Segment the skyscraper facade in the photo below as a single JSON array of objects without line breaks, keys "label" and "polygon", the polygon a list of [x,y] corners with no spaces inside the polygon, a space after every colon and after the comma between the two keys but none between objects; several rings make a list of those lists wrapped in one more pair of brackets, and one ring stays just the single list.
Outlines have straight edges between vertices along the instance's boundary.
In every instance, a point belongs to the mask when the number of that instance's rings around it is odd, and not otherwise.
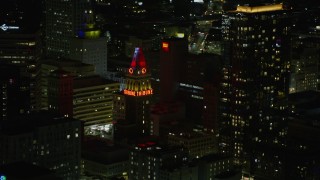
[{"label": "skyscraper facade", "polygon": [[315,34],[299,33],[295,33],[297,34],[292,35],[291,48],[291,64],[290,85],[289,92],[294,93],[311,90],[319,90],[319,80],[318,82],[319,74],[319,56],[320,56],[319,52],[320,42],[319,44],[320,39],[319,35]]},{"label": "skyscraper facade", "polygon": [[70,59],[78,60],[84,63],[91,64],[95,65],[95,73],[105,78],[107,77],[107,44],[110,37],[102,37],[100,29],[96,28],[95,25],[92,11],[85,13],[86,21],[83,25],[82,29],[77,32],[77,37],[71,39],[70,46],[70,56],[69,54]]},{"label": "skyscraper facade", "polygon": [[68,117],[72,117],[73,115],[73,76],[71,76],[68,72],[61,70],[56,70],[49,74],[48,81],[48,85],[47,89],[48,95],[48,103],[49,107],[47,108],[57,111],[60,115]]},{"label": "skyscraper facade", "polygon": [[188,51],[188,43],[186,39],[181,39],[175,38],[177,39],[165,39],[162,41],[160,55],[160,73],[159,71],[160,79],[160,99],[162,102],[169,101],[173,101],[177,100],[177,96],[179,85],[181,78],[182,68],[184,67],[182,62],[184,61],[187,55]]},{"label": "skyscraper facade", "polygon": [[150,106],[152,98],[153,90],[151,86],[151,80],[150,82],[151,75],[149,72],[144,55],[141,48],[135,48],[133,58],[127,75],[126,82],[126,88],[124,89],[124,93],[127,97],[127,102],[128,107],[126,110],[128,114],[127,114],[136,124],[138,128],[143,134],[149,134],[150,124]]},{"label": "skyscraper facade", "polygon": [[36,84],[36,108],[37,110],[42,109],[48,109],[48,77],[50,74],[52,72],[59,69],[70,73],[70,75],[77,77],[91,76],[95,74],[93,65],[85,64],[78,61],[71,60],[69,59],[62,58],[60,59],[56,59],[44,60],[40,66],[39,67],[37,79]]},{"label": "skyscraper facade", "polygon": [[62,115],[66,117],[71,117],[75,118],[84,122],[85,130],[86,133],[90,133],[91,129],[96,129],[100,127],[111,125],[113,108],[112,94],[119,90],[119,83],[109,80],[107,80],[99,76],[77,77],[72,76],[70,72],[67,72],[63,70],[56,70],[49,74],[48,83],[48,103],[49,109],[54,110],[58,112]]},{"label": "skyscraper facade", "polygon": [[[41,47],[42,47],[39,28],[40,24],[40,9],[39,7],[41,3],[37,1],[28,2],[20,1],[9,1],[1,3],[0,18],[0,63],[10,64],[14,64],[20,67],[21,75],[22,75],[30,79],[30,98],[31,109],[35,109],[35,80],[37,65],[41,56]],[[32,9],[25,6],[33,7]]]},{"label": "skyscraper facade", "polygon": [[29,79],[23,78],[20,73],[19,67],[12,65],[3,65],[3,63],[0,67],[0,121],[4,121],[11,117],[13,117],[17,115],[26,113],[30,111],[30,104],[29,83]]},{"label": "skyscraper facade", "polygon": [[[221,97],[220,106],[221,110],[220,119],[220,149],[222,153],[233,155],[235,159],[235,163],[239,165],[244,164],[250,173],[265,172],[271,170],[268,175],[274,177],[279,175],[281,163],[279,156],[271,153],[269,158],[266,151],[271,148],[285,147],[285,139],[287,131],[286,124],[286,119],[284,115],[286,107],[282,103],[286,98],[288,91],[288,81],[287,74],[289,65],[286,57],[287,53],[285,47],[289,29],[287,25],[289,22],[285,15],[285,11],[282,4],[274,5],[252,7],[244,6],[238,6],[237,10],[228,13],[223,16],[223,35],[230,53],[223,69],[220,95]],[[268,163],[271,158],[273,162],[273,168]]]},{"label": "skyscraper facade", "polygon": [[85,21],[85,17],[86,11],[91,11],[89,4],[87,0],[46,0],[45,3],[45,33],[46,55],[52,57],[67,57],[70,53],[70,39],[76,37],[78,31],[82,29],[82,25]]},{"label": "skyscraper facade", "polygon": [[[150,122],[150,106],[152,99],[153,90],[151,86],[151,75],[148,68],[142,49],[138,47],[139,48],[135,48],[132,60],[130,66],[126,75],[126,86],[121,95],[116,95],[114,101],[115,113],[125,113],[124,119],[115,119],[121,124],[125,122],[134,125],[136,129],[138,134],[149,135],[152,128],[152,124]],[[120,118],[120,115],[115,114],[114,116]]]}]

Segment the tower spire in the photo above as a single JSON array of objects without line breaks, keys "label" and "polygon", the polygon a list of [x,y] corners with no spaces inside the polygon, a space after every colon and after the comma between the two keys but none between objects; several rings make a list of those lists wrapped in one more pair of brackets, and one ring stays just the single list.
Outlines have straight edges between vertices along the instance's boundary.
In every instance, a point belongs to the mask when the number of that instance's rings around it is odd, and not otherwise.
[{"label": "tower spire", "polygon": [[143,53],[142,48],[138,47],[136,47],[134,52],[132,60],[130,66],[129,70],[129,74],[136,74],[134,75],[141,74],[145,74],[147,69],[146,61]]},{"label": "tower spire", "polygon": [[132,60],[130,66],[128,70],[128,73],[126,81],[126,87],[124,91],[125,94],[135,96],[140,96],[151,95],[152,91],[150,79],[150,75],[147,71],[146,61],[143,53],[141,48],[137,47],[134,52]]}]

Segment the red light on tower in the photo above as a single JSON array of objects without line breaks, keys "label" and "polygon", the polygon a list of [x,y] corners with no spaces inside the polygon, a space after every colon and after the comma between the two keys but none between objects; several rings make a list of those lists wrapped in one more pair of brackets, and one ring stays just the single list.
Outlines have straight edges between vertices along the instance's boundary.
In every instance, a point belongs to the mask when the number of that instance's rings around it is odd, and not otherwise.
[{"label": "red light on tower", "polygon": [[141,72],[143,73],[141,74],[145,74],[146,72],[146,68],[142,68]]},{"label": "red light on tower", "polygon": [[162,50],[165,52],[169,52],[169,43],[167,42],[162,42]]},{"label": "red light on tower", "polygon": [[129,70],[128,70],[130,74],[133,74],[133,68],[129,68]]}]

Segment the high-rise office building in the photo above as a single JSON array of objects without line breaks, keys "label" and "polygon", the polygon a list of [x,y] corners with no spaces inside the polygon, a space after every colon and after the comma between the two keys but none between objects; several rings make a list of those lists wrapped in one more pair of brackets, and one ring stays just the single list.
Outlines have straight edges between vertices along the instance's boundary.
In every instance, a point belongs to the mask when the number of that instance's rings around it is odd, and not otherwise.
[{"label": "high-rise office building", "polygon": [[218,133],[219,126],[219,120],[218,116],[219,112],[219,105],[218,107],[220,94],[219,95],[220,90],[221,72],[222,68],[221,57],[219,56],[212,56],[213,60],[208,63],[205,67],[204,77],[205,81],[203,87],[203,111],[202,109],[203,125],[204,129],[210,132],[213,132],[216,136],[219,132]]},{"label": "high-rise office building", "polygon": [[94,13],[90,12],[86,15],[87,19],[82,28],[83,29],[78,31],[77,37],[71,39],[70,46],[70,56],[69,54],[70,59],[78,60],[84,63],[95,65],[95,73],[105,78],[107,77],[107,44],[110,37],[105,37],[101,36],[101,31],[95,27],[93,20],[93,14]]},{"label": "high-rise office building", "polygon": [[219,56],[211,54],[188,54],[188,45],[186,39],[171,38],[173,39],[164,39],[162,42],[162,48],[160,51],[160,102],[180,101],[186,103],[186,114],[188,118],[198,121],[203,114],[206,119],[206,128],[209,128],[209,123],[212,127],[214,122],[216,123],[213,116],[217,116],[217,102],[214,102],[215,98],[213,95],[217,89],[209,88],[210,85],[217,87],[218,83],[213,84],[213,81],[218,82],[221,65],[221,60]]},{"label": "high-rise office building", "polygon": [[312,90],[319,90],[319,60],[320,36],[316,34],[302,33],[297,33],[292,35],[291,50],[291,59],[290,57],[291,65],[290,84],[289,93],[293,93]]},{"label": "high-rise office building", "polygon": [[82,25],[85,21],[85,14],[91,11],[89,1],[85,0],[67,0],[69,1],[61,0],[46,0],[45,3],[45,37],[46,55],[50,57],[67,57],[70,53],[70,42],[72,38],[76,37],[78,32],[82,29]]},{"label": "high-rise office building", "polygon": [[162,41],[160,53],[160,70],[159,74],[160,78],[160,101],[164,102],[167,101],[172,101],[177,100],[177,96],[183,65],[183,61],[186,57],[188,52],[188,43],[186,39],[181,39],[175,38],[177,39],[165,39]]},{"label": "high-rise office building", "polygon": [[[30,89],[30,93],[31,109],[35,109],[35,80],[37,65],[41,55],[40,21],[40,17],[41,12],[39,7],[41,3],[38,1],[27,2],[21,1],[10,1],[1,3],[0,18],[0,63],[14,64],[20,67],[22,75],[30,79]],[[34,8],[26,8],[30,6]]]},{"label": "high-rise office building", "polygon": [[294,93],[289,95],[289,103],[292,108],[293,113],[294,112],[288,122],[288,134],[287,141],[286,160],[286,170],[285,179],[319,179],[320,175],[318,170],[319,166],[320,157],[318,153],[320,149],[319,137],[320,133],[320,128],[319,111],[316,110],[320,108],[319,107],[320,93],[316,91],[305,91]]},{"label": "high-rise office building", "polygon": [[49,76],[48,81],[48,104],[49,108],[58,112],[62,115],[68,117],[72,117],[80,120],[84,122],[85,130],[88,135],[91,131],[91,129],[98,129],[99,126],[101,130],[106,125],[111,125],[112,121],[113,107],[113,102],[112,95],[119,91],[119,83],[109,80],[107,80],[97,75],[96,76],[80,77],[74,77],[68,72],[61,70],[57,70],[52,72]]},{"label": "high-rise office building", "polygon": [[81,63],[81,62],[68,59],[49,59],[51,60],[46,60],[42,62],[42,63],[39,67],[38,74],[36,82],[36,108],[37,110],[42,109],[48,109],[48,77],[50,74],[52,72],[59,69],[68,72],[73,76],[78,77],[90,76],[95,74],[94,70],[94,66],[92,65]]},{"label": "high-rise office building", "polygon": [[0,67],[0,121],[7,120],[9,118],[19,114],[23,114],[30,111],[30,100],[29,87],[29,83],[28,79],[23,78],[20,74],[19,67],[12,65],[5,65],[1,64]]},{"label": "high-rise office building", "polygon": [[218,101],[219,95],[219,88],[211,83],[206,83],[204,86],[204,90],[203,101],[204,101],[202,114],[203,116],[203,125],[206,130],[209,131],[216,133],[218,133],[218,105],[219,99]]},{"label": "high-rise office building", "polygon": [[18,65],[26,72],[33,73],[32,75],[34,76],[34,72],[36,64],[40,57],[40,36],[38,32],[12,32],[8,30],[10,32],[4,33],[0,33],[0,61],[9,64],[14,64]]},{"label": "high-rise office building", "polygon": [[48,103],[49,107],[47,108],[57,111],[60,115],[68,117],[73,117],[73,79],[74,77],[67,72],[62,70],[56,70],[49,74],[48,79],[48,85],[47,89],[48,95]]},{"label": "high-rise office building", "polygon": [[287,133],[286,118],[285,112],[286,108],[284,101],[288,92],[288,80],[287,73],[289,68],[287,46],[287,37],[290,29],[288,25],[290,22],[286,15],[284,8],[282,4],[258,6],[255,7],[245,6],[238,6],[236,10],[223,15],[223,34],[228,46],[227,48],[230,53],[229,59],[224,59],[228,62],[223,69],[220,96],[221,101],[220,128],[220,136],[221,140],[220,144],[221,152],[234,156],[236,164],[245,164],[246,172],[250,174],[249,176],[260,174],[274,178],[281,178],[282,162],[278,154],[271,148],[280,148],[285,147],[285,138]]}]

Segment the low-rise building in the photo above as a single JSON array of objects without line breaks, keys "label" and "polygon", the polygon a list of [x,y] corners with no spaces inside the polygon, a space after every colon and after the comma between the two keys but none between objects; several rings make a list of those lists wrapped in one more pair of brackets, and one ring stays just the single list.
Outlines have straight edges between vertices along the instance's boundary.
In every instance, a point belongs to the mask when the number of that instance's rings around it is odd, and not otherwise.
[{"label": "low-rise building", "polygon": [[3,128],[0,133],[0,164],[7,164],[21,161],[25,161],[55,171],[58,176],[64,179],[78,179],[80,174],[80,163],[82,127],[81,121],[70,118],[63,117],[54,113],[46,111],[41,111],[39,112],[10,119],[10,121],[5,121],[1,122]]},{"label": "low-rise building", "polygon": [[187,153],[180,147],[174,146],[159,146],[152,142],[147,142],[145,143],[141,143],[134,147],[131,151],[129,157],[130,164],[129,165],[129,178],[133,180],[148,179],[160,179],[160,177],[167,177],[171,175],[163,172],[161,168],[167,167],[171,167],[171,168],[180,166],[188,161]]},{"label": "low-rise building", "polygon": [[92,176],[99,177],[103,179],[114,177],[123,177],[128,176],[129,155],[129,151],[127,148],[116,145],[112,143],[105,139],[100,139],[93,137],[87,137],[84,142],[82,154],[83,166],[83,172],[88,176]]},{"label": "low-rise building", "polygon": [[168,144],[174,145],[178,145],[182,146],[186,149],[189,154],[190,158],[199,158],[206,155],[217,152],[217,147],[215,147],[216,142],[216,139],[212,133],[203,132],[194,130],[175,130],[177,131],[173,131],[169,132],[168,139]]}]

